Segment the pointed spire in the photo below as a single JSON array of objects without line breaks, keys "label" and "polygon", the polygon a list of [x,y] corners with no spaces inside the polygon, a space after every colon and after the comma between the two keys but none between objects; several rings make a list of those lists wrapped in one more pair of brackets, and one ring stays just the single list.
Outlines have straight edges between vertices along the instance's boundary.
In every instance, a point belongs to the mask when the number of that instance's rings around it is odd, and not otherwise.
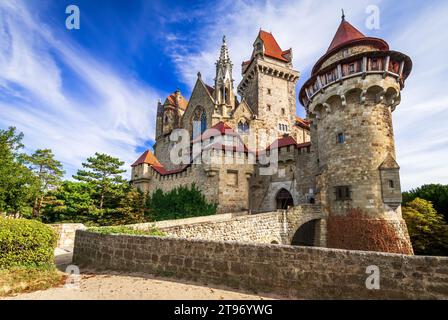
[{"label": "pointed spire", "polygon": [[347,42],[358,39],[365,38],[366,36],[348,22],[345,19],[345,15],[343,9],[342,12],[342,20],[336,33],[329,47],[327,52]]},{"label": "pointed spire", "polygon": [[231,61],[230,60],[229,55],[225,34],[222,39],[222,43],[219,60],[218,59],[218,63],[224,64]]}]

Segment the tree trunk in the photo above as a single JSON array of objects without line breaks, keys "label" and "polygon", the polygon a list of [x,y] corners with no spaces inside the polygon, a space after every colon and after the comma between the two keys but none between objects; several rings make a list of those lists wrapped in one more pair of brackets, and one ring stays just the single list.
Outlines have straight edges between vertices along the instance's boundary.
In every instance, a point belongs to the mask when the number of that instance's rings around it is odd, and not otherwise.
[{"label": "tree trunk", "polygon": [[33,205],[33,209],[32,214],[34,218],[37,218],[39,214],[38,204],[39,200],[38,201],[39,197],[37,195],[36,197]]},{"label": "tree trunk", "polygon": [[103,206],[104,198],[104,192],[101,193],[100,201],[100,205],[99,209],[101,210]]}]

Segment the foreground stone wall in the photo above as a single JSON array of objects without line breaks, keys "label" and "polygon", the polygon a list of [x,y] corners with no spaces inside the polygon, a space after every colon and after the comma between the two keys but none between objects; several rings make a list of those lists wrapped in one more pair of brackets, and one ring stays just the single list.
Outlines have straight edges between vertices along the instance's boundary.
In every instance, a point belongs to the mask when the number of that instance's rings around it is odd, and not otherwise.
[{"label": "foreground stone wall", "polygon": [[[448,299],[448,257],[425,257],[333,249],[240,243],[236,242],[217,242],[203,240],[120,235],[102,235],[79,230],[76,234],[74,257],[74,263],[83,267],[132,272],[141,272],[227,286],[260,292],[267,292],[295,298],[331,299]],[[367,276],[366,269],[370,265],[378,266],[380,273],[380,290],[368,290],[365,284]]]}]

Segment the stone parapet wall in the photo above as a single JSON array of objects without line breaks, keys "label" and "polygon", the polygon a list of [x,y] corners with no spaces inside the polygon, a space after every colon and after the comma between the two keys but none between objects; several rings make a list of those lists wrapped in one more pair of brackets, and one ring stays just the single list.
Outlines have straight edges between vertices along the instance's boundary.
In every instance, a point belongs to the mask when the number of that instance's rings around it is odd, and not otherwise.
[{"label": "stone parapet wall", "polygon": [[233,213],[183,219],[131,225],[131,227],[142,230],[148,229],[154,226],[162,230],[171,236],[185,238],[191,238],[220,241],[230,241],[228,240],[259,243],[271,243],[274,241],[277,243],[282,243],[281,231],[282,212],[269,212],[269,213],[250,215],[240,215],[240,213]]},{"label": "stone parapet wall", "polygon": [[60,248],[72,248],[74,245],[75,238],[75,234],[76,230],[85,230],[86,228],[87,227],[82,224],[78,223],[65,223],[61,224],[53,224],[49,225],[57,234],[58,238],[57,243],[57,247]]},{"label": "stone parapet wall", "polygon": [[[189,239],[118,235],[103,235],[77,230],[74,254],[74,264],[84,267],[131,272],[140,272],[207,283],[260,292],[267,292],[295,298],[318,299],[448,299],[448,257],[424,257],[357,251],[277,245],[251,244],[236,242],[223,242]],[[366,289],[366,269],[370,266],[378,266],[380,274],[380,290]]]}]

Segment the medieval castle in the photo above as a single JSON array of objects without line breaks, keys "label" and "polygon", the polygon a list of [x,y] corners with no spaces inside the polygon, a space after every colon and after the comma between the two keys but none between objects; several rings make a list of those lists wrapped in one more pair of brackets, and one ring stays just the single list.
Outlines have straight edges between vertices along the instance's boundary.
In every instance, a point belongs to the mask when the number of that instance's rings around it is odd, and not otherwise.
[{"label": "medieval castle", "polygon": [[[392,252],[413,253],[406,226],[401,216],[401,195],[399,169],[396,159],[392,121],[392,113],[400,102],[400,92],[412,68],[411,59],[404,54],[391,50],[384,40],[365,36],[343,18],[340,25],[327,51],[316,63],[309,78],[301,89],[298,96],[306,111],[306,120],[296,116],[296,85],[300,73],[292,68],[293,51],[281,49],[272,34],[261,30],[254,42],[252,55],[249,60],[242,63],[242,80],[236,89],[241,99],[236,96],[232,74],[233,68],[225,38],[216,65],[216,75],[213,86],[206,84],[199,74],[191,96],[187,101],[178,90],[158,104],[154,153],[148,150],[132,165],[132,184],[150,193],[157,189],[166,191],[178,186],[195,183],[210,202],[217,203],[219,213],[240,212],[252,214],[303,205],[315,206],[326,215],[325,223],[318,226],[326,231],[326,247],[384,251],[384,243]],[[185,129],[188,134],[186,148],[176,150],[176,144],[182,139],[173,134],[177,129]],[[182,157],[182,161],[173,161],[173,154]],[[256,140],[255,147],[249,142],[254,135]],[[268,169],[275,158],[275,170]],[[258,134],[265,131],[270,134]]]}]

